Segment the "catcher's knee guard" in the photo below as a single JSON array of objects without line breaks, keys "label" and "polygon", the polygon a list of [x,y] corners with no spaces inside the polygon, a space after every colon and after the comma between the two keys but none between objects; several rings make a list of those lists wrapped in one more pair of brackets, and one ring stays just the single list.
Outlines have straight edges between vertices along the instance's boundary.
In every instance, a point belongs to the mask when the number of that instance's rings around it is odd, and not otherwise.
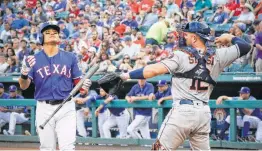
[{"label": "catcher's knee guard", "polygon": [[155,151],[160,150],[167,150],[160,142],[158,138],[155,143],[152,145],[152,149],[150,150],[157,150]]}]

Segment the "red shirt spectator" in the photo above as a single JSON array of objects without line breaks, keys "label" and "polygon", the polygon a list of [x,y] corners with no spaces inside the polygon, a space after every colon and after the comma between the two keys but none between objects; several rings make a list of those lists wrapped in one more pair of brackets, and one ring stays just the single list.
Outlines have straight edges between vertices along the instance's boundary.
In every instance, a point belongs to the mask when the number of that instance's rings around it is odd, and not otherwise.
[{"label": "red shirt spectator", "polygon": [[228,3],[224,6],[231,11],[235,11],[233,16],[239,16],[241,14],[242,8],[240,8],[240,4],[238,4],[233,1],[230,3]]},{"label": "red shirt spectator", "polygon": [[29,8],[35,8],[37,3],[37,0],[26,0],[26,7]]},{"label": "red shirt spectator", "polygon": [[150,10],[151,10],[151,9],[154,4],[154,0],[142,0],[140,4],[140,10],[143,10],[147,12]]},{"label": "red shirt spectator", "polygon": [[120,18],[116,18],[115,20],[115,24],[114,31],[120,35],[120,37],[123,37],[123,35],[126,30],[126,25],[122,24],[120,24],[121,19]]},{"label": "red shirt spectator", "polygon": [[139,12],[139,4],[135,1],[137,0],[131,0],[127,2],[129,3],[128,4],[131,9],[132,12],[136,14],[140,13]]},{"label": "red shirt spectator", "polygon": [[76,4],[72,4],[72,6],[69,11],[71,13],[76,15],[74,16],[78,16],[80,12],[80,10],[77,6]]},{"label": "red shirt spectator", "polygon": [[143,37],[141,32],[136,33],[138,34],[137,37],[137,39],[133,42],[136,44],[140,45],[142,49],[143,48],[145,47],[145,38]]}]

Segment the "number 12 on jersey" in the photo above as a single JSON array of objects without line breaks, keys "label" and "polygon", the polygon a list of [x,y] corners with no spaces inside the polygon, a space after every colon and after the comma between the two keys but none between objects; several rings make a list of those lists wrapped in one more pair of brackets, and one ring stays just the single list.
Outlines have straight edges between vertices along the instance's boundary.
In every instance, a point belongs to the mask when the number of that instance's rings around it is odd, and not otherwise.
[{"label": "number 12 on jersey", "polygon": [[209,90],[208,89],[208,85],[210,85],[206,83],[199,80],[193,79],[192,78],[192,83],[190,87],[190,90],[205,91]]}]

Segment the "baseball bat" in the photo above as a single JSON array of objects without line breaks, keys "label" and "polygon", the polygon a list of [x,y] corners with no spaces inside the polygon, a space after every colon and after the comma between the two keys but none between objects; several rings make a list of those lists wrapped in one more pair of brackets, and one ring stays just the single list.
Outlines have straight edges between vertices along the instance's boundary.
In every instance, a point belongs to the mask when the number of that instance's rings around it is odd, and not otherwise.
[{"label": "baseball bat", "polygon": [[80,81],[78,83],[69,94],[69,96],[64,99],[64,100],[58,107],[50,116],[43,124],[39,126],[42,129],[44,129],[45,126],[50,120],[62,107],[65,103],[71,100],[71,99],[82,86],[83,83],[85,79],[88,79],[86,78],[90,79],[95,72],[99,69],[99,65],[98,64],[94,64],[96,65],[93,65]]}]

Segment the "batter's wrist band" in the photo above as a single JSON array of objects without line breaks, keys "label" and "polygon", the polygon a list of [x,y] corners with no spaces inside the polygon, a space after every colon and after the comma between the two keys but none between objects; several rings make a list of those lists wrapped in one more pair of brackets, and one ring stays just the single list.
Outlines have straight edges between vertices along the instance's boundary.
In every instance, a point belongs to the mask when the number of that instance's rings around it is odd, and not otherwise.
[{"label": "batter's wrist band", "polygon": [[28,78],[28,75],[25,75],[21,74],[21,78],[25,80],[29,79]]},{"label": "batter's wrist band", "polygon": [[132,71],[129,73],[130,79],[145,79],[143,74],[144,68],[145,67]]}]

